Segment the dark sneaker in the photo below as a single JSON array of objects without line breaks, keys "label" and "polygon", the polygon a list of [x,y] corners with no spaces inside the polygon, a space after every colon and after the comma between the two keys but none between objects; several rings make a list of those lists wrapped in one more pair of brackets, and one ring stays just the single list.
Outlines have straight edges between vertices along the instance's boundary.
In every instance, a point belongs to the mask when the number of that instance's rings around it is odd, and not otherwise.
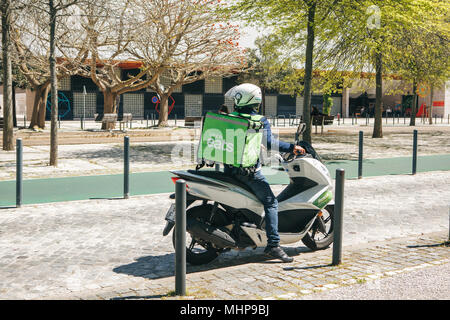
[{"label": "dark sneaker", "polygon": [[288,256],[283,250],[280,246],[272,247],[267,246],[264,251],[264,253],[268,256],[273,258],[280,259],[281,261],[286,263],[291,262],[294,260],[293,258]]}]

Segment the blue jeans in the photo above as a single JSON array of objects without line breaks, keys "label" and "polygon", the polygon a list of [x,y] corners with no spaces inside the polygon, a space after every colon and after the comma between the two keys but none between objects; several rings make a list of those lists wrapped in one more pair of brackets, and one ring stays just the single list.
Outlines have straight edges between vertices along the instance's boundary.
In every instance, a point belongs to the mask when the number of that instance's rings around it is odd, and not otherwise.
[{"label": "blue jeans", "polygon": [[224,172],[227,174],[249,186],[258,199],[261,201],[264,206],[265,214],[265,226],[267,238],[267,246],[275,246],[279,245],[280,239],[278,232],[278,201],[273,193],[267,180],[260,170],[256,172],[253,176],[239,174],[238,169],[225,166]]}]

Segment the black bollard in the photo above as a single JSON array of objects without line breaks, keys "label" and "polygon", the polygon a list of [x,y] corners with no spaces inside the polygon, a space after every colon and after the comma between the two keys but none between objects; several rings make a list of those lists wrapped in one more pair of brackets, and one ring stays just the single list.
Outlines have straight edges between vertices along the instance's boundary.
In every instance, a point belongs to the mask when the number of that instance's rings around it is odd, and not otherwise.
[{"label": "black bollard", "polygon": [[175,235],[175,289],[176,295],[182,296],[186,295],[186,229],[186,182],[181,179],[176,181],[175,200],[176,200]]},{"label": "black bollard", "polygon": [[22,140],[23,139],[20,138],[16,139],[16,208],[20,208],[22,204],[23,183],[23,149]]},{"label": "black bollard", "polygon": [[125,135],[124,140],[124,199],[128,199],[129,197],[129,137]]},{"label": "black bollard", "polygon": [[336,169],[335,192],[335,208],[333,217],[334,221],[333,240],[333,250],[332,265],[336,266],[340,264],[342,260],[342,235],[343,219],[344,197],[344,192],[345,170],[343,169]]},{"label": "black bollard", "polygon": [[416,174],[417,164],[417,130],[414,130],[413,135],[413,157],[412,170],[412,174],[414,175]]},{"label": "black bollard", "polygon": [[359,131],[359,148],[358,165],[358,179],[361,179],[362,177],[363,153],[363,131]]}]

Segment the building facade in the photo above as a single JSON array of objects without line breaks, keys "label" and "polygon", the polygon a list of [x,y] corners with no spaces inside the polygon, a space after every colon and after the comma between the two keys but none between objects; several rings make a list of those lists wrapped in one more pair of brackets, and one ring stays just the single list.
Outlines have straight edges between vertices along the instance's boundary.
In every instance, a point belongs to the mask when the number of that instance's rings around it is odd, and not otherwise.
[{"label": "building facade", "polygon": [[[205,79],[183,86],[174,92],[169,100],[170,111],[169,119],[202,116],[208,111],[216,111],[223,103],[231,109],[233,102],[224,100],[224,93],[234,86],[238,84],[237,76],[229,77]],[[91,79],[78,76],[72,76],[59,80],[58,85],[59,115],[61,120],[67,120],[80,119],[84,114],[87,119],[93,119],[95,114],[102,114],[104,103],[103,94]],[[373,116],[375,103],[375,89],[370,87],[368,79],[360,79],[350,88],[343,88],[342,94],[335,94],[331,96],[333,103],[331,114],[347,117],[368,115]],[[156,93],[147,88],[138,91],[121,94],[118,109],[119,116],[124,113],[131,113],[134,119],[142,119],[151,118],[152,114],[157,117],[159,105],[154,102]],[[400,80],[385,80],[383,84],[383,109],[389,114],[408,115],[411,109],[412,95],[412,87]],[[298,95],[293,96],[272,91],[265,93],[264,112],[266,116],[286,116],[303,115],[303,97]],[[433,99],[431,103],[430,88],[421,88],[418,106],[418,111],[433,104],[432,115],[441,116],[446,116],[450,114],[450,81],[442,88],[434,88],[433,93]],[[15,101],[19,104],[16,108],[18,118],[22,117],[25,112],[27,119],[31,119],[33,100],[33,93],[29,90],[18,90],[16,94],[21,95]],[[318,92],[313,92],[311,99],[311,105],[317,107],[321,112],[323,103],[323,95]],[[50,119],[51,101],[49,96],[47,103],[47,119]],[[122,77],[126,77],[132,70],[123,70]],[[400,91],[403,93],[393,94]]]}]

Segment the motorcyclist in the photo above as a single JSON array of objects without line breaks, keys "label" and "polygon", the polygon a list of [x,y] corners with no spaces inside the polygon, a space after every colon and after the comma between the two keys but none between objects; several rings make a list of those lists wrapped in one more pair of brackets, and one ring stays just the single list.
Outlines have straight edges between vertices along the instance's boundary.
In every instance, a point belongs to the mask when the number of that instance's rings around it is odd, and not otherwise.
[{"label": "motorcyclist", "polygon": [[[224,172],[230,175],[249,186],[264,206],[265,214],[265,224],[267,239],[267,245],[264,252],[268,256],[282,260],[284,262],[292,262],[293,258],[288,256],[279,245],[280,239],[278,232],[278,203],[276,198],[271,189],[266,177],[262,174],[260,161],[259,159],[252,173],[244,175],[241,169],[228,165],[224,165]],[[258,115],[259,109],[262,99],[261,89],[257,86],[249,83],[244,83],[230,89],[225,95],[225,97],[233,99],[236,114],[241,114],[250,115],[253,120],[261,121],[263,124],[263,142],[268,150],[274,149],[283,152],[292,152],[297,155],[305,153],[305,150],[299,146],[278,140],[272,135],[270,123],[265,117]]]}]

